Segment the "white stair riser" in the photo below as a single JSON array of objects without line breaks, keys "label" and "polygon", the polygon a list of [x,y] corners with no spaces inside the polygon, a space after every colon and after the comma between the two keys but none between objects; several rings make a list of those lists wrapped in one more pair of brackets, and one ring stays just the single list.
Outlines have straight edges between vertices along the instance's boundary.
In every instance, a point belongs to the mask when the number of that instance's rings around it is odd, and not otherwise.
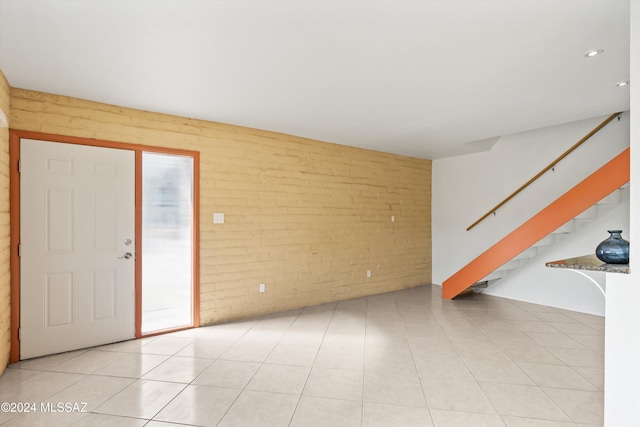
[{"label": "white stair riser", "polygon": [[536,248],[532,247],[525,250],[513,258],[516,259],[529,259],[534,257],[538,255],[537,254]]},{"label": "white stair riser", "polygon": [[598,218],[602,217],[604,215],[608,212],[612,210],[617,206],[620,204],[618,203],[616,204],[600,204],[596,205],[597,209],[597,214]]},{"label": "white stair riser", "polygon": [[603,204],[617,204],[621,202],[622,201],[621,194],[621,190],[617,190],[612,193],[596,203],[596,205]]},{"label": "white stair riser", "polygon": [[553,234],[549,234],[539,241],[534,244],[533,246],[537,247],[550,246],[554,244],[555,243],[555,239]]},{"label": "white stair riser", "polygon": [[577,219],[593,219],[597,218],[597,206],[593,205],[575,217]]},{"label": "white stair riser", "polygon": [[553,232],[555,233],[570,233],[575,231],[575,221],[576,220],[572,219],[565,224]]}]

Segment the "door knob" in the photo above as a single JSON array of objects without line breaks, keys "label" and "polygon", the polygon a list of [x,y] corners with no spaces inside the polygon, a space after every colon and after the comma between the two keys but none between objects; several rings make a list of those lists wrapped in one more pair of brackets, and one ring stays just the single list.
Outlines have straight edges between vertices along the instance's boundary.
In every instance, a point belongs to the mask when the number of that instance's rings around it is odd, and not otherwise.
[{"label": "door knob", "polygon": [[130,259],[132,257],[132,253],[131,252],[127,252],[122,256],[117,258],[120,259]]}]

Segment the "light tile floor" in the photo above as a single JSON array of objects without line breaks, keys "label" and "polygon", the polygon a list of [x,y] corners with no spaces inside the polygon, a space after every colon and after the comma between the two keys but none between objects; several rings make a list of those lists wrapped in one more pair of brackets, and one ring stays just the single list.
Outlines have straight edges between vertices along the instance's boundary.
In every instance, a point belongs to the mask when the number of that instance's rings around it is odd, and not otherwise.
[{"label": "light tile floor", "polygon": [[[425,286],[406,290],[285,312],[222,325],[207,327],[40,358],[11,364],[0,379],[0,402],[35,403],[36,413],[0,413],[1,426],[136,426],[165,427],[181,425],[251,427],[274,426],[310,427],[317,426],[400,426],[475,427],[602,426],[603,417],[604,318],[475,294],[443,302],[438,286]],[[83,412],[42,412],[41,402],[57,409],[57,403],[86,404]]]}]

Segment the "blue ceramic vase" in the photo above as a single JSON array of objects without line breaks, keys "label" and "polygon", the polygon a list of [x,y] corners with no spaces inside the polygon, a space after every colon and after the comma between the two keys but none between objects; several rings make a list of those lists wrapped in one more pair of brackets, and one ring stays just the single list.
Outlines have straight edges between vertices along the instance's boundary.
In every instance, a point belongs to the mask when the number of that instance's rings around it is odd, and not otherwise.
[{"label": "blue ceramic vase", "polygon": [[608,230],[610,236],[599,244],[596,249],[596,256],[602,261],[608,264],[629,264],[629,242],[621,237],[622,230]]}]

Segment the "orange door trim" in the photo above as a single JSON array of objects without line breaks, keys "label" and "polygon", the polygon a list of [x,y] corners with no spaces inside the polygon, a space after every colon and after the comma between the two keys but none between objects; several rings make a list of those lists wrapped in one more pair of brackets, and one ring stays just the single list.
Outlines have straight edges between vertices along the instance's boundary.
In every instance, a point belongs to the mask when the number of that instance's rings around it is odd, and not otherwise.
[{"label": "orange door trim", "polygon": [[[9,147],[10,175],[10,291],[10,302],[11,306],[10,321],[10,334],[11,338],[10,357],[10,364],[20,361],[20,343],[19,339],[20,317],[20,261],[18,251],[20,240],[20,177],[19,173],[20,145],[20,139],[32,139],[109,148],[124,149],[136,152],[136,254],[138,260],[141,253],[141,223],[142,217],[141,208],[142,188],[141,175],[141,161],[142,151],[190,156],[194,158],[194,223],[193,254],[194,258],[193,267],[193,327],[199,327],[200,318],[199,265],[200,260],[199,251],[199,211],[200,153],[196,151],[151,146],[49,134],[29,131],[23,131],[10,129]],[[142,315],[141,310],[141,297],[142,293],[141,282],[142,275],[141,262],[136,263],[135,282],[136,303],[135,312],[136,338],[142,337],[141,330]],[[163,331],[154,334],[169,332]]]}]

